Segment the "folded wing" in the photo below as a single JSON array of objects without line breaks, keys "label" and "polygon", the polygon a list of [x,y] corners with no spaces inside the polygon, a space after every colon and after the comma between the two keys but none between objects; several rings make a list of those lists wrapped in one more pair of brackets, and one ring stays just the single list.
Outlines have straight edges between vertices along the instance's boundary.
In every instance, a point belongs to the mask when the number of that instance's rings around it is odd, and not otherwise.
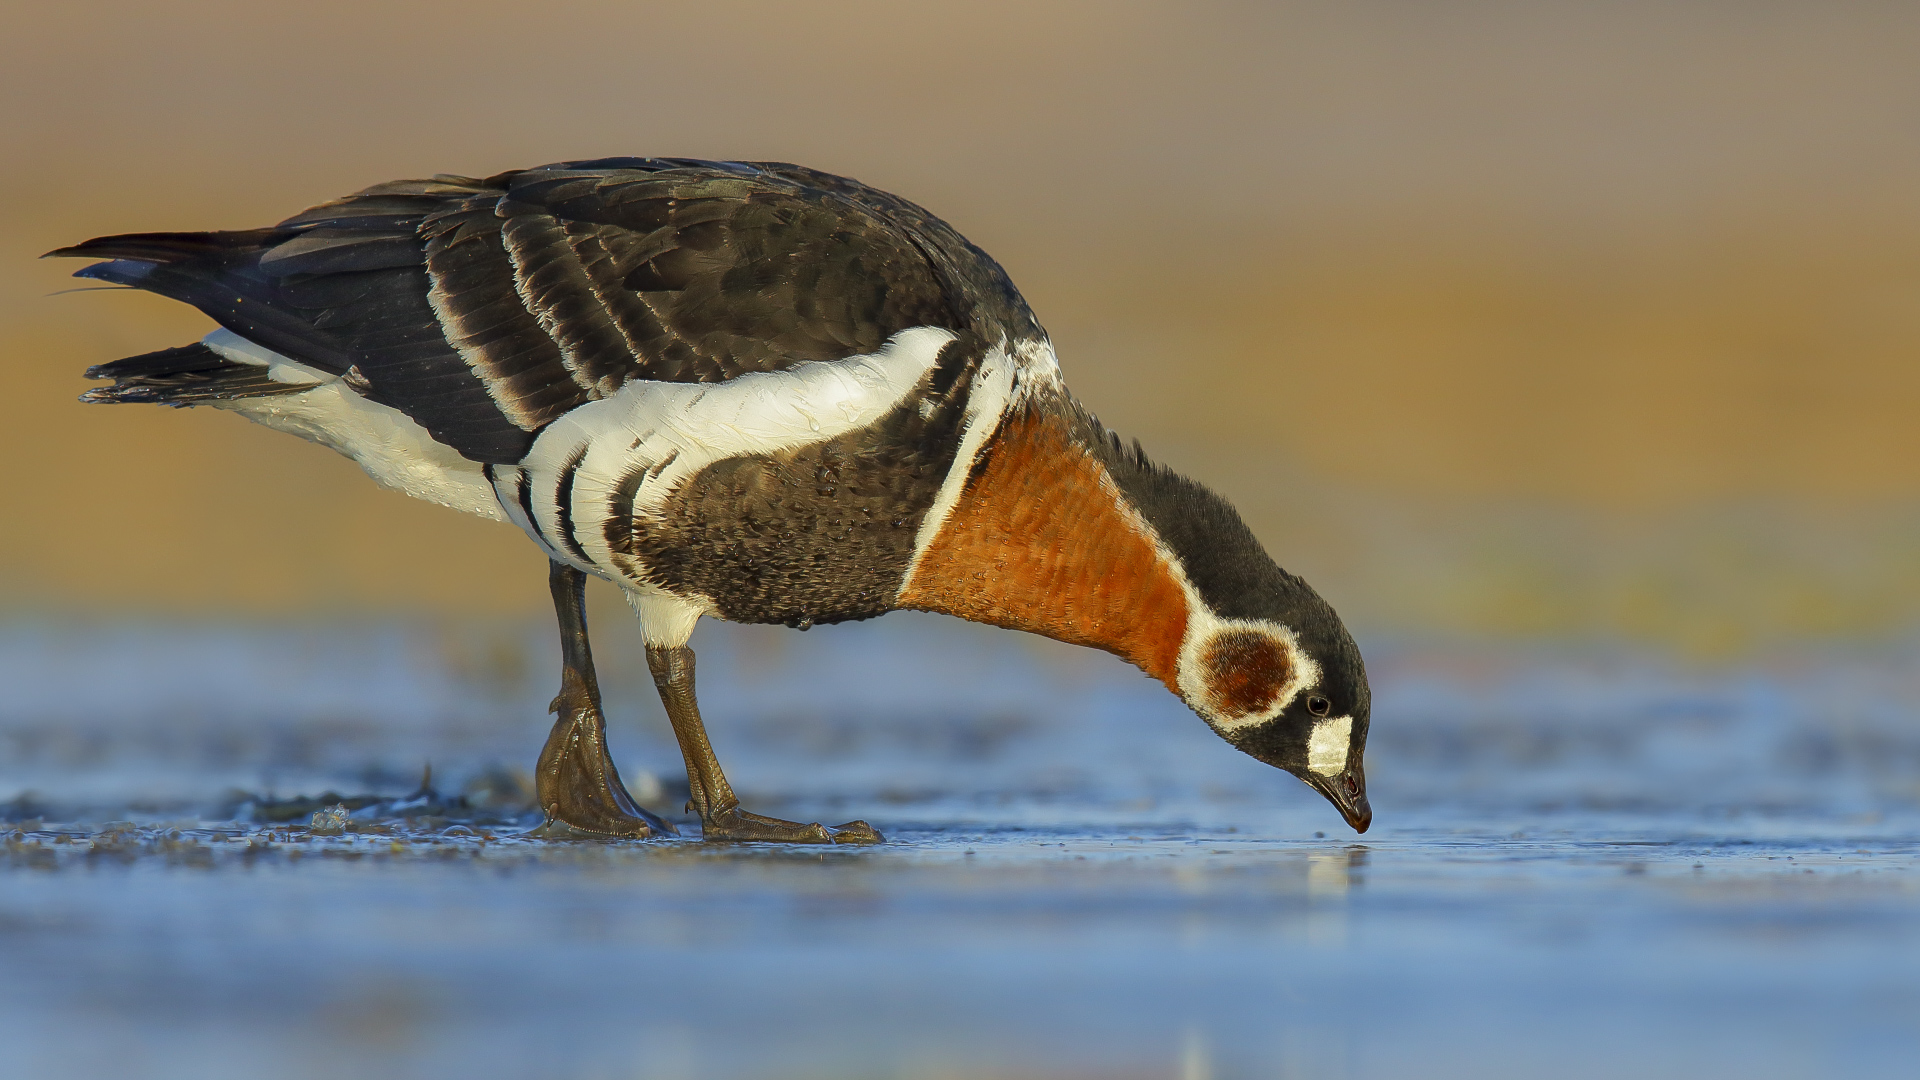
[{"label": "folded wing", "polygon": [[451,176],[383,184],[301,213],[269,229],[234,232],[130,234],[93,240],[52,254],[103,258],[79,275],[141,288],[192,304],[235,333],[314,368],[346,376],[348,386],[415,419],[436,439],[475,461],[507,465],[522,459],[537,432],[558,417],[635,379],[702,383],[872,353],[900,330],[923,326],[947,329],[975,344],[983,338],[1038,330],[1002,271],[940,221],[907,202],[841,178],[790,166],[652,159],[610,159],[560,164],[481,179]]}]

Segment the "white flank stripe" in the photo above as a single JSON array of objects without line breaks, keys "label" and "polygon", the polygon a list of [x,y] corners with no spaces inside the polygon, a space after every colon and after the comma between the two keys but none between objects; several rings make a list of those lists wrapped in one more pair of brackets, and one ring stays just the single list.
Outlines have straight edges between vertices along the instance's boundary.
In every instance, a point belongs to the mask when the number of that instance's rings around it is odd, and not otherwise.
[{"label": "white flank stripe", "polygon": [[[782,372],[752,373],[721,383],[674,383],[633,379],[612,395],[574,409],[544,429],[522,464],[534,486],[533,506],[541,529],[558,538],[556,493],[562,467],[583,447],[587,450],[575,473],[570,501],[575,536],[592,564],[580,569],[611,577],[616,567],[604,534],[611,501],[622,479],[637,469],[652,470],[634,496],[634,514],[641,518],[657,511],[676,488],[707,466],[732,457],[773,454],[834,438],[873,424],[899,405],[918,385],[955,334],[942,328],[920,327],[899,332],[875,353],[832,362],[808,362]],[[622,581],[624,588],[645,588],[638,582]]]},{"label": "white flank stripe", "polygon": [[341,378],[300,363],[221,328],[205,337],[201,343],[231,361],[269,367],[269,376],[276,381],[293,384],[312,383],[313,389],[304,392],[212,402],[217,407],[239,413],[254,422],[322,444],[356,461],[377,483],[415,497],[498,521],[505,517],[478,463],[465,459],[450,447],[434,441],[423,427],[397,410],[367,400],[347,386]]},{"label": "white flank stripe", "polygon": [[518,493],[519,485],[526,482],[524,474],[518,466],[494,466],[492,486],[504,520],[521,529],[536,540],[543,549],[547,546],[540,540],[532,522],[528,520],[521,509]]}]

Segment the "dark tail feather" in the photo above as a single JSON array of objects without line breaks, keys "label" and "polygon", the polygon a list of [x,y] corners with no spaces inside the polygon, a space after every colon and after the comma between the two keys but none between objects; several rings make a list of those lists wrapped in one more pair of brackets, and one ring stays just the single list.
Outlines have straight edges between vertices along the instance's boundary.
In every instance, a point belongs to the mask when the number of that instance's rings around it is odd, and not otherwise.
[{"label": "dark tail feather", "polygon": [[131,259],[157,263],[171,263],[255,252],[293,235],[291,230],[262,229],[237,231],[180,233],[135,233],[99,237],[46,253],[43,257],[80,257],[104,259]]},{"label": "dark tail feather", "polygon": [[278,280],[259,265],[264,251],[299,234],[292,229],[193,233],[140,233],[101,237],[47,253],[51,256],[107,259],[77,271],[74,276],[135,287],[192,305],[229,330],[266,347],[331,372],[342,372],[354,363],[354,357],[309,322],[277,303]]},{"label": "dark tail feather", "polygon": [[87,369],[86,377],[114,379],[114,385],[89,389],[79,400],[89,403],[149,403],[182,407],[210,401],[291,393],[309,389],[308,385],[277,382],[268,377],[268,367],[231,361],[204,345],[196,344],[134,356]]}]

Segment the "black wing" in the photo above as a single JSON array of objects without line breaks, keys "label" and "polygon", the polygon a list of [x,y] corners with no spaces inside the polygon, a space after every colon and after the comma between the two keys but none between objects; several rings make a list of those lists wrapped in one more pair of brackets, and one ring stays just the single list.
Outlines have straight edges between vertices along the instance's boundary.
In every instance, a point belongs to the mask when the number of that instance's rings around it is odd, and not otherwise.
[{"label": "black wing", "polygon": [[357,374],[351,385],[419,421],[434,437],[479,462],[517,463],[543,425],[583,402],[611,393],[628,380],[714,381],[873,351],[899,330],[921,325],[950,328],[971,344],[1039,331],[1001,269],[942,222],[912,204],[848,180],[789,165],[698,162],[676,159],[609,159],[555,165],[482,179],[449,176],[384,184],[304,212],[271,229],[195,234],[134,234],[93,240],[52,254],[109,258],[79,275],[135,286],[190,303],[243,337],[325,371]]}]

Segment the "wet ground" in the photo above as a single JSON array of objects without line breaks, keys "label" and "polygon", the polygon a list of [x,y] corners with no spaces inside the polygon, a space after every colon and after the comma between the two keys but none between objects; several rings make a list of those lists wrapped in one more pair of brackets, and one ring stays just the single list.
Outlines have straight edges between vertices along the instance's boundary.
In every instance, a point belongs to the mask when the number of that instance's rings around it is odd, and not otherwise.
[{"label": "wet ground", "polygon": [[[547,843],[525,837],[524,774],[544,733],[551,647],[536,628],[457,632],[399,627],[15,627],[0,634],[0,1055],[2,1076],[318,1077],[323,1076],[730,1077],[1516,1077],[1901,1075],[1920,1049],[1920,648],[1791,649],[1733,666],[1689,669],[1629,651],[1401,641],[1370,644],[1377,698],[1369,771],[1377,825],[1358,838],[1304,785],[1234,753],[1157,687],[1107,657],[928,618],[896,617],[805,634],[708,626],[699,635],[703,700],[721,757],[752,808],[808,819],[873,821],[890,843],[860,851],[658,843]],[[674,807],[671,737],[617,645],[602,644],[618,755],[637,795]]]}]

